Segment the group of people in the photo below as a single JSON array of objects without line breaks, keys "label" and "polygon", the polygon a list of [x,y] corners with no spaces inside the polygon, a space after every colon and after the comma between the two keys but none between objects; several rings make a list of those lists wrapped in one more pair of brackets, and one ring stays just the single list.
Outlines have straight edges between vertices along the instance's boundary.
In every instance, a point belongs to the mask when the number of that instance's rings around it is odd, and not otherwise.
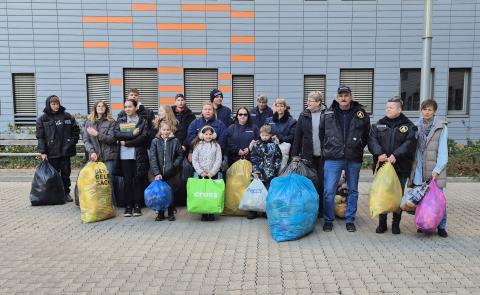
[{"label": "group of people", "polygon": [[[231,109],[223,105],[223,93],[217,89],[211,90],[210,99],[203,103],[201,113],[198,119],[187,106],[185,98],[182,94],[176,94],[174,106],[161,105],[157,114],[142,105],[137,89],[130,89],[122,110],[115,121],[106,102],[98,100],[83,127],[83,141],[90,161],[104,161],[111,175],[124,176],[123,189],[125,200],[125,217],[140,216],[144,190],[149,176],[166,181],[174,190],[174,199],[185,193],[185,176],[181,171],[184,165],[190,165],[193,173],[187,177],[223,178],[228,167],[241,158],[252,162],[253,169],[252,178],[260,179],[268,189],[271,180],[278,175],[283,159],[300,160],[317,173],[315,187],[320,197],[319,216],[324,218],[323,231],[332,231],[335,218],[334,209],[334,200],[340,178],[344,170],[348,188],[345,216],[347,231],[354,232],[358,197],[358,180],[366,145],[373,156],[373,173],[386,162],[392,163],[403,187],[419,185],[433,178],[442,189],[446,184],[446,166],[448,159],[446,123],[436,117],[437,104],[432,98],[421,103],[421,117],[415,125],[402,112],[402,101],[398,96],[388,100],[384,117],[374,124],[370,125],[370,117],[361,104],[353,100],[351,88],[347,86],[339,86],[336,97],[328,109],[324,104],[323,93],[315,91],[308,94],[307,107],[296,121],[289,112],[289,107],[285,99],[277,98],[270,109],[266,95],[257,96],[257,106],[252,108],[240,107],[233,117]],[[48,160],[61,174],[67,198],[70,202],[70,157],[76,154],[75,146],[79,139],[81,131],[73,116],[66,112],[58,97],[53,95],[47,98],[44,113],[37,121],[36,136],[38,140],[38,149],[43,160]],[[159,211],[156,220],[175,220],[175,207],[172,203],[167,212]],[[393,213],[392,234],[399,234],[401,213]],[[387,230],[387,214],[381,214],[376,232],[383,233]],[[446,212],[438,228],[438,235],[446,238]],[[211,214],[204,214],[201,221],[211,221],[216,218]],[[256,218],[256,212],[250,212],[248,219]]]}]

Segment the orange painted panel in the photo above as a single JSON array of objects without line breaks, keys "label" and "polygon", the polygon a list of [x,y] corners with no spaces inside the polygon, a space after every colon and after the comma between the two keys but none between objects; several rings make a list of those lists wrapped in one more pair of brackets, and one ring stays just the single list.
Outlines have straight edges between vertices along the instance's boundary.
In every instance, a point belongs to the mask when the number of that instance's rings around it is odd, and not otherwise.
[{"label": "orange painted panel", "polygon": [[109,46],[109,42],[101,42],[85,41],[83,42],[84,48],[108,48]]},{"label": "orange painted panel", "polygon": [[159,103],[162,104],[174,104],[175,102],[175,98],[165,97],[160,97],[159,99]]},{"label": "orange painted panel", "polygon": [[183,68],[181,67],[159,67],[158,72],[161,74],[183,74]]},{"label": "orange painted panel", "polygon": [[205,55],[207,54],[207,50],[203,48],[159,48],[158,50],[158,54],[161,55]]},{"label": "orange painted panel", "polygon": [[232,36],[230,39],[231,43],[255,43],[255,37],[251,36]]},{"label": "orange painted panel", "polygon": [[156,49],[157,47],[157,42],[133,42],[133,47],[139,49]]},{"label": "orange painted panel", "polygon": [[110,79],[110,85],[113,86],[122,86],[123,84],[123,80],[121,79]]},{"label": "orange painted panel", "polygon": [[132,4],[131,9],[134,11],[155,11],[156,9],[156,5],[154,4]]},{"label": "orange painted panel", "polygon": [[231,11],[231,15],[230,13],[231,18],[255,18],[255,12],[253,11]]},{"label": "orange painted panel", "polygon": [[185,4],[180,6],[183,11],[230,11],[230,6],[228,5],[204,4]]},{"label": "orange painted panel", "polygon": [[230,80],[232,79],[232,75],[229,73],[219,73],[218,79],[221,80]]},{"label": "orange painted panel", "polygon": [[255,55],[232,55],[231,57],[231,61],[234,62],[254,62],[255,60]]},{"label": "orange painted panel", "polygon": [[220,85],[219,88],[220,91],[224,93],[230,93],[232,90],[231,86],[225,85]]},{"label": "orange painted panel", "polygon": [[122,103],[112,103],[112,110],[123,110],[124,107]]},{"label": "orange painted panel", "polygon": [[132,23],[132,17],[128,16],[84,16],[83,18],[83,22],[88,23]]},{"label": "orange painted panel", "polygon": [[188,24],[164,23],[163,24],[159,23],[158,25],[157,23],[157,29],[160,30],[206,30],[206,24]]},{"label": "orange painted panel", "polygon": [[183,55],[205,55],[207,54],[207,50],[203,48],[183,48],[182,51]]},{"label": "orange painted panel", "polygon": [[180,85],[163,85],[159,86],[159,91],[162,92],[182,92],[184,91],[184,87]]}]

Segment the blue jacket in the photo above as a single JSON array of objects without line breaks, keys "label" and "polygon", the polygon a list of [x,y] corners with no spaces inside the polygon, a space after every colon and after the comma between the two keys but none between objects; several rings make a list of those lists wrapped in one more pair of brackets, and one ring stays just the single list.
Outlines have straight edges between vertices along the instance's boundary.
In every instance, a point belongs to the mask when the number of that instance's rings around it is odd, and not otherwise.
[{"label": "blue jacket", "polygon": [[271,108],[267,106],[265,110],[261,113],[259,110],[258,106],[255,106],[257,107],[253,107],[250,111],[250,114],[253,125],[254,124],[259,127],[259,128],[265,124],[266,119],[271,117],[273,116],[273,112]]},{"label": "blue jacket", "polygon": [[189,145],[191,145],[193,141],[203,126],[208,125],[212,127],[215,131],[217,135],[217,140],[223,150],[225,147],[225,138],[226,128],[223,122],[217,119],[211,119],[207,121],[202,117],[196,119],[189,125],[187,135],[187,140]]},{"label": "blue jacket", "polygon": [[265,124],[270,125],[272,130],[272,134],[277,136],[280,142],[280,143],[287,142],[291,144],[293,143],[295,132],[295,128],[297,121],[290,115],[288,111],[286,111],[283,117],[279,119],[277,112],[271,117],[266,119]]},{"label": "blue jacket", "polygon": [[[234,123],[227,128],[226,135],[227,150],[228,156],[228,160],[229,166],[241,158],[238,154],[239,150],[242,149],[248,148],[252,140],[256,140],[259,139],[259,130],[257,126],[252,124],[250,125],[242,125],[238,123]],[[250,158],[247,154],[246,160]]]},{"label": "blue jacket", "polygon": [[232,113],[231,109],[225,106],[221,105],[220,104],[216,110],[216,115],[217,119],[223,122],[226,127],[229,127],[233,122],[232,117]]}]

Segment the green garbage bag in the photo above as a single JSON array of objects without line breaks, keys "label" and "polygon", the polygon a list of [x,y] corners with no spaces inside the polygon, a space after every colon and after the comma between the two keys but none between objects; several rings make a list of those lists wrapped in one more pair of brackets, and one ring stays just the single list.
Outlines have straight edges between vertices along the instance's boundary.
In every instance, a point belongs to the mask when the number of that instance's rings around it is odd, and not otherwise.
[{"label": "green garbage bag", "polygon": [[225,184],[222,179],[216,180],[205,178],[207,179],[197,178],[188,178],[187,185],[187,210],[189,213],[208,214],[219,214],[223,212],[224,208],[224,196]]}]

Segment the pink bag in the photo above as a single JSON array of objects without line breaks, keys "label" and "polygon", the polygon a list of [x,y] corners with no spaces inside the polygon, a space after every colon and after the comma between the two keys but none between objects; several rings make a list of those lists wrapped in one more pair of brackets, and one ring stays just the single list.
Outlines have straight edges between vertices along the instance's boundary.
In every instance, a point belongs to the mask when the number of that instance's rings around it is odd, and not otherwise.
[{"label": "pink bag", "polygon": [[445,213],[446,209],[446,199],[444,194],[441,189],[437,185],[434,179],[430,183],[430,187],[428,191],[416,209],[415,215],[415,219],[416,227],[425,233],[431,233],[435,231],[442,219]]}]

